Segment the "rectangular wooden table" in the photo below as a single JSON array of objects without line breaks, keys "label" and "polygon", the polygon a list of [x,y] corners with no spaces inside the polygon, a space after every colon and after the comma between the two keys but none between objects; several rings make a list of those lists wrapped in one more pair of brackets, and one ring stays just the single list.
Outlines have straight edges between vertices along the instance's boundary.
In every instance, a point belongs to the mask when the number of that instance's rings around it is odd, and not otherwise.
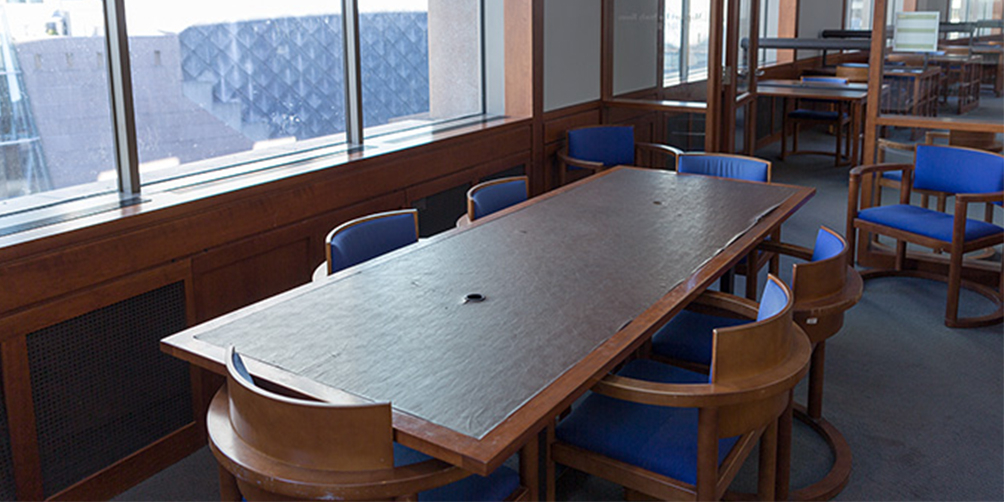
[{"label": "rectangular wooden table", "polygon": [[[850,163],[853,167],[858,164],[861,150],[859,137],[863,128],[864,115],[863,111],[867,98],[867,84],[852,83],[845,85],[820,82],[804,82],[789,80],[767,80],[757,83],[757,93],[762,96],[775,97],[784,99],[786,104],[790,99],[809,99],[831,101],[842,107],[846,103],[850,103],[850,113],[852,149]],[[839,145],[836,155],[840,156]],[[787,103],[784,108],[787,114]]]},{"label": "rectangular wooden table", "polygon": [[[482,475],[490,473],[532,439],[560,412],[652,335],[661,326],[813,196],[813,188],[745,182],[620,166],[479,220],[464,229],[453,230],[163,339],[163,351],[222,375],[224,348],[232,343],[245,356],[252,374],[307,395],[335,402],[373,400],[393,403],[396,441]],[[464,301],[472,292],[484,296],[483,302]]]}]

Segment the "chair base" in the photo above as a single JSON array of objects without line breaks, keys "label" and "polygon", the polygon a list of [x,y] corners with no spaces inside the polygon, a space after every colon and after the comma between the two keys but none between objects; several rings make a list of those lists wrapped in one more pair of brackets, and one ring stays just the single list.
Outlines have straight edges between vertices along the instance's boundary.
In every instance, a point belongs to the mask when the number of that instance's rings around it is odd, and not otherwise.
[{"label": "chair base", "polygon": [[[807,425],[816,433],[825,440],[834,456],[834,462],[828,473],[820,480],[808,486],[790,492],[788,500],[797,501],[813,501],[830,500],[840,493],[846,486],[849,480],[852,469],[852,454],[848,443],[840,431],[822,417],[812,418],[804,406],[796,403],[793,407],[793,416]],[[728,491],[723,500],[740,501],[756,500],[756,494]]]},{"label": "chair base", "polygon": [[[1001,293],[990,287],[963,279],[960,283],[962,287],[979,294],[994,302],[998,306],[993,313],[981,316],[953,319],[945,317],[945,326],[953,328],[973,328],[989,326],[1004,322],[1004,300]],[[916,270],[872,269],[860,273],[863,280],[884,277],[911,277],[947,283],[948,277],[924,271]]]}]

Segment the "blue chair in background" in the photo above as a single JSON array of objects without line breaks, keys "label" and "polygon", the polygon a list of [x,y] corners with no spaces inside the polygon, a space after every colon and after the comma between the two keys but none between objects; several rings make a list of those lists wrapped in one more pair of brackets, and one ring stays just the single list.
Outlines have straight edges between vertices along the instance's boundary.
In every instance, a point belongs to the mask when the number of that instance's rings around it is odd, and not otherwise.
[{"label": "blue chair in background", "polygon": [[[771,162],[757,158],[739,155],[715,153],[687,153],[679,153],[677,160],[677,173],[697,174],[749,181],[768,183],[771,181]],[[776,274],[778,266],[775,255],[754,250],[733,269],[722,277],[720,290],[732,293],[734,274],[738,273],[746,278],[746,297],[752,299],[757,295],[759,272],[767,263],[771,263],[771,272]],[[779,229],[772,234],[771,238],[777,240],[781,237]]]},{"label": "blue chair in background", "polygon": [[[1004,156],[979,150],[947,146],[917,145],[914,164],[883,164],[854,168],[850,175],[847,236],[853,253],[858,231],[887,236],[896,240],[892,269],[874,269],[862,273],[862,277],[911,276],[947,282],[948,286],[945,324],[950,327],[976,327],[1000,323],[1004,318],[1001,292],[1004,288],[1004,274],[999,269],[990,273],[1000,279],[1001,284],[994,287],[963,279],[964,254],[1004,243],[1004,228],[993,223],[968,218],[968,206],[974,203],[992,203],[999,207],[1004,199]],[[893,170],[903,171],[900,204],[885,206],[871,206],[861,199],[862,180],[866,176],[879,176]],[[906,246],[907,242],[949,254],[947,276],[907,266]],[[988,298],[997,306],[992,314],[961,319],[958,314],[960,290],[963,286]],[[913,188],[950,193],[955,196],[954,213],[950,214],[909,204]]]},{"label": "blue chair in background", "polygon": [[[629,362],[615,375],[606,376],[557,426],[549,457],[552,461],[620,484],[637,495],[628,500],[719,500],[759,439],[759,499],[770,500],[787,495],[779,480],[787,479],[788,451],[777,449],[778,419],[787,412],[792,388],[805,373],[810,355],[810,342],[792,322],[790,289],[771,275],[760,304],[720,292],[706,292],[703,297],[720,308],[758,321],[716,330],[711,374],[701,374],[643,358]],[[548,477],[549,493],[554,481]]]},{"label": "blue chair in background", "polygon": [[470,222],[477,219],[527,200],[529,196],[528,176],[514,176],[486,181],[472,187],[467,193],[467,216]]},{"label": "blue chair in background", "polygon": [[566,145],[557,155],[559,162],[559,185],[565,185],[570,170],[586,170],[594,173],[618,165],[637,165],[637,153],[646,152],[666,156],[672,160],[671,164],[661,167],[672,168],[675,164],[675,158],[682,151],[671,146],[652,143],[635,142],[634,130],[633,126],[592,126],[568,130]]},{"label": "blue chair in background", "polygon": [[[843,109],[843,105],[839,102],[824,102],[817,100],[804,99],[797,103],[795,110],[785,113],[782,126],[781,159],[785,160],[789,153],[787,149],[787,138],[790,134],[793,138],[793,144],[791,154],[809,154],[832,155],[829,151],[799,151],[798,146],[799,126],[804,125],[824,125],[831,126],[834,130],[836,138],[836,145],[835,150],[832,154],[835,158],[835,166],[841,165],[843,160],[850,157],[851,143],[858,138],[850,138],[850,115]],[[802,77],[801,82],[806,83],[829,84],[846,86],[848,82],[846,78],[826,77]],[[828,109],[824,110],[799,107],[804,103],[824,103]],[[845,150],[841,153],[842,143]],[[843,132],[846,127],[848,132]]]},{"label": "blue chair in background", "polygon": [[509,500],[526,493],[515,471],[502,466],[486,478],[476,475],[393,442],[391,403],[374,404],[351,398],[339,403],[311,401],[266,390],[255,382],[242,359],[231,345],[226,352],[227,381],[211,402],[207,417],[209,445],[220,466],[221,500],[403,500],[466,501]]},{"label": "blue chair in background", "polygon": [[[417,210],[407,209],[373,214],[349,221],[333,229],[325,238],[326,248],[326,262],[314,274],[314,279],[337,272],[418,241],[418,217]],[[321,274],[320,270],[326,270],[326,274]]]}]

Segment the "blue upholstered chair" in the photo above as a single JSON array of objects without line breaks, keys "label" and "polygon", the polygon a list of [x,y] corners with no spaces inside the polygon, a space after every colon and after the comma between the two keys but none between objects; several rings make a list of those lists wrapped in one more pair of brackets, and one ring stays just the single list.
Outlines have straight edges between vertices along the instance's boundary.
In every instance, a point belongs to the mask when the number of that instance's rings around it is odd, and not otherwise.
[{"label": "blue upholstered chair", "polygon": [[810,342],[791,320],[791,291],[775,277],[771,275],[760,304],[734,296],[710,291],[701,296],[721,309],[760,320],[740,326],[716,330],[711,374],[702,374],[645,359],[630,361],[616,374],[602,379],[556,428],[550,457],[554,462],[616,482],[631,490],[659,500],[716,500],[721,497],[741,465],[760,438],[760,472],[759,497],[764,500],[774,500],[776,484],[778,460],[776,446],[777,420],[789,405],[791,389],[804,374],[810,357]]},{"label": "blue upholstered chair", "polygon": [[[835,158],[835,166],[841,165],[843,158],[850,158],[851,141],[857,141],[857,138],[850,138],[850,117],[840,102],[825,102],[828,109],[824,110],[805,108],[801,108],[800,104],[796,104],[796,109],[784,115],[782,128],[781,159],[785,159],[789,153],[787,149],[787,138],[790,134],[793,138],[793,144],[791,154],[813,154],[830,155],[830,152],[818,151],[799,151],[798,146],[799,126],[804,125],[813,125],[820,124],[830,126],[834,129],[836,138],[835,150],[832,154]],[[841,85],[847,85],[847,78],[825,77],[802,77],[802,82]],[[818,100],[799,100],[803,103],[823,103]],[[845,150],[842,155],[841,151],[842,144]]]},{"label": "blue upholstered chair", "polygon": [[596,172],[619,165],[637,165],[636,154],[643,151],[669,157],[672,165],[662,167],[674,167],[676,157],[681,151],[671,146],[651,143],[635,142],[633,126],[592,126],[568,130],[566,145],[558,154],[559,166],[559,184],[564,185],[567,180],[569,170],[585,170]]},{"label": "blue upholstered chair", "polygon": [[[677,173],[697,174],[749,181],[769,183],[771,179],[771,162],[757,158],[739,155],[715,153],[687,153],[679,153],[677,160]],[[746,297],[752,299],[756,297],[758,286],[758,273],[767,263],[771,263],[771,271],[776,274],[777,264],[773,254],[754,251],[739,263],[735,269],[728,272],[722,277],[720,290],[727,292],[732,292],[734,274],[737,273],[746,277]],[[780,238],[779,230],[773,233],[772,238],[776,240]],[[749,267],[750,262],[753,266]]]},{"label": "blue upholstered chair", "polygon": [[349,398],[343,403],[311,401],[266,390],[255,382],[241,358],[231,345],[226,354],[227,382],[213,399],[207,417],[210,449],[220,464],[221,500],[320,500],[395,500],[400,498],[440,501],[505,500],[524,492],[517,473],[502,466],[488,477],[478,476],[393,442],[391,405],[387,403],[374,404]]},{"label": "blue upholstered chair", "polygon": [[470,222],[477,219],[527,200],[529,196],[528,178],[524,176],[516,176],[485,181],[472,187],[467,193],[467,215]]},{"label": "blue upholstered chair", "polygon": [[[417,210],[407,209],[373,214],[346,222],[332,230],[325,238],[326,248],[326,263],[321,266],[327,269],[325,274],[320,274],[322,277],[361,263],[409,244],[418,242],[418,221]],[[314,279],[318,279],[319,272],[315,272]]]},{"label": "blue upholstered chair", "polygon": [[[861,274],[865,279],[893,275],[903,275],[944,281],[948,283],[945,324],[950,327],[973,327],[999,323],[1004,319],[1001,291],[1004,287],[983,285],[963,280],[964,253],[987,248],[1004,242],[1004,228],[992,223],[968,218],[968,206],[973,203],[992,203],[999,207],[1004,199],[1004,156],[979,150],[945,146],[917,145],[915,164],[884,164],[858,167],[852,170],[850,176],[847,237],[853,252],[858,230],[896,239],[893,268],[871,270]],[[861,198],[862,179],[866,176],[877,176],[893,170],[903,171],[900,204],[885,206],[872,206]],[[947,277],[906,267],[906,246],[907,242],[950,254]],[[963,285],[995,302],[997,309],[991,314],[964,319],[958,316],[960,289]],[[955,194],[954,213],[950,214],[912,205],[910,195],[914,188]]]}]

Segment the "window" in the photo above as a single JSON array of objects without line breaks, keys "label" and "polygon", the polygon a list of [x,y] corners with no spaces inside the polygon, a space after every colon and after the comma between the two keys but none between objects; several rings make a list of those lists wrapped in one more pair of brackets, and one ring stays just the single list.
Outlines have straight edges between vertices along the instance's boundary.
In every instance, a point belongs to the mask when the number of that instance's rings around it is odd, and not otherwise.
[{"label": "window", "polygon": [[[780,0],[760,0],[760,38],[777,38],[779,35],[780,11]],[[778,54],[778,50],[774,49],[761,49],[758,62],[759,66],[767,66],[779,62]]]},{"label": "window", "polygon": [[[176,0],[167,3],[142,0],[43,0],[13,3],[0,2],[1,25],[0,76],[0,155],[0,215],[6,212],[15,198],[80,185],[73,195],[54,192],[48,204],[76,196],[113,192],[118,179],[139,179],[143,186],[225,168],[227,175],[287,165],[300,159],[347,149],[347,93],[343,4],[357,2],[361,99],[366,137],[484,113],[483,2],[462,0]],[[128,79],[116,77],[124,62],[108,46],[104,32],[128,34]]]},{"label": "window", "polygon": [[708,56],[710,29],[710,0],[666,0],[664,22],[664,87],[700,80],[707,79]]},{"label": "window", "polygon": [[[72,197],[82,193],[114,191],[115,185],[112,128],[107,85],[104,30],[101,21],[101,0],[83,0],[72,4],[74,14],[72,32],[66,29],[69,12],[34,3],[0,4],[0,143],[0,202],[35,193],[53,191],[53,197]],[[102,177],[102,173],[110,170],[111,175]]]}]

